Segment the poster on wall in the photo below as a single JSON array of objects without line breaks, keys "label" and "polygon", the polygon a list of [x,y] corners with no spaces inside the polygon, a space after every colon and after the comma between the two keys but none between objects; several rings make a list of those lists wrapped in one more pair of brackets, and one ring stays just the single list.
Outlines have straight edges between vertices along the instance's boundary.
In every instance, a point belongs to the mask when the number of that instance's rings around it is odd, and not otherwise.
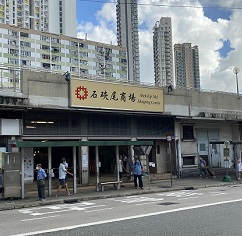
[{"label": "poster on wall", "polygon": [[83,169],[86,168],[84,169],[88,168],[88,159],[87,154],[83,154],[82,157],[82,167]]},{"label": "poster on wall", "polygon": [[34,161],[33,152],[33,148],[25,148],[24,151],[24,180],[27,181],[33,181],[34,179]]}]

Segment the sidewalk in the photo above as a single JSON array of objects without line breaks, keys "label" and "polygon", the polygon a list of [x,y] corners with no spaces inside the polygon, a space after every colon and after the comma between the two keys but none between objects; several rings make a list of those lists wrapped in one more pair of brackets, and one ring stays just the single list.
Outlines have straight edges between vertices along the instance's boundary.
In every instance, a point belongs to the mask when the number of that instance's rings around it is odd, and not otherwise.
[{"label": "sidewalk", "polygon": [[217,176],[216,178],[212,178],[206,179],[207,178],[200,179],[193,177],[177,179],[173,179],[173,187],[170,186],[170,180],[163,180],[152,182],[150,185],[150,190],[148,186],[144,186],[144,190],[138,189],[134,189],[133,183],[124,183],[125,187],[123,187],[119,190],[114,189],[112,185],[105,187],[105,192],[96,192],[95,186],[77,187],[77,194],[70,196],[66,196],[66,191],[62,190],[58,198],[55,197],[56,190],[54,189],[52,192],[53,197],[47,197],[45,201],[41,202],[37,200],[37,192],[35,191],[27,192],[25,195],[26,199],[6,199],[0,198],[0,211],[16,209],[33,207],[38,206],[58,204],[69,203],[74,203],[82,201],[86,201],[98,199],[111,198],[120,197],[153,193],[182,190],[198,189],[199,188],[215,187],[233,185],[241,184],[242,181],[235,181],[231,174],[232,180],[231,182],[223,182],[223,176]]}]

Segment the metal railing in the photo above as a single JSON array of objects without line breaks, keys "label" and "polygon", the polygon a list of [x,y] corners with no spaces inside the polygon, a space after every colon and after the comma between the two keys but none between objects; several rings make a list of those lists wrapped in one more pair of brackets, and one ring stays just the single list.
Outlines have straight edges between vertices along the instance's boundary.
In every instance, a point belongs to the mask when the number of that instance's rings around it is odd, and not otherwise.
[{"label": "metal railing", "polygon": [[21,92],[22,86],[22,68],[14,67],[12,67],[0,66],[0,90],[2,91]]},{"label": "metal railing", "polygon": [[[3,91],[21,92],[22,88],[23,69],[30,70],[30,71],[44,73],[42,72],[53,74],[62,75],[66,72],[54,70],[41,68],[24,66],[25,67],[19,67],[9,66],[5,64],[6,65],[0,65],[0,90]],[[85,74],[81,74],[73,72],[69,72],[73,78],[79,78],[91,80],[110,82],[128,84],[136,85],[141,86],[154,87],[158,88],[167,89],[168,86],[160,86],[154,83],[150,83],[141,81],[139,82],[131,81],[120,79],[116,79],[111,77],[107,77],[96,75]],[[178,86],[176,86],[172,89],[176,90],[187,91],[197,91],[202,92],[215,93],[231,95],[235,95],[237,93],[216,90],[202,89],[196,89],[194,88],[188,89]]]}]

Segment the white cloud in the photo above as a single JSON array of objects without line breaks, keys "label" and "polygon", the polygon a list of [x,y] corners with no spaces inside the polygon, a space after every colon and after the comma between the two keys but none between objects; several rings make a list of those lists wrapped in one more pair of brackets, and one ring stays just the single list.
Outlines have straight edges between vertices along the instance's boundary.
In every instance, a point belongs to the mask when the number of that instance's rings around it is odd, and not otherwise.
[{"label": "white cloud", "polygon": [[[153,45],[152,38],[153,34],[152,29],[156,22],[162,17],[172,17],[173,44],[177,43],[190,42],[199,47],[201,83],[203,89],[220,90],[236,92],[235,77],[231,69],[235,66],[242,67],[238,62],[242,62],[242,32],[240,24],[242,20],[241,10],[232,10],[232,15],[230,20],[219,19],[216,23],[204,16],[202,5],[207,6],[214,5],[214,1],[210,0],[142,0],[142,5],[139,5],[138,11],[139,17],[139,23],[142,27],[139,32],[140,38],[140,46],[141,78],[142,82],[153,83]],[[98,25],[94,25],[89,22],[82,22],[79,26],[79,37],[84,37],[86,32],[88,35],[88,39],[108,43],[112,42],[116,44],[116,15],[115,4],[108,3],[103,5],[102,9],[97,13]],[[229,53],[227,58],[221,58],[218,51],[223,45],[222,40],[228,39],[231,43],[231,47],[236,49]],[[236,1],[216,1],[217,6],[230,7],[237,7]],[[190,7],[176,7],[179,6],[196,6],[196,8]],[[242,71],[240,87],[242,88]],[[161,4],[167,6],[156,6]]]}]

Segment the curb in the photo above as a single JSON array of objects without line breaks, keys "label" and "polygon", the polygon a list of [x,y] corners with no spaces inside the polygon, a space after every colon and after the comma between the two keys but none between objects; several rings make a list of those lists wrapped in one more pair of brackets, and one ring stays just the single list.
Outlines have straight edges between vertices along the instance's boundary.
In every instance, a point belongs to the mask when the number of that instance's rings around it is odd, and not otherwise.
[{"label": "curb", "polygon": [[0,211],[12,210],[17,209],[28,208],[35,207],[52,205],[61,204],[69,204],[78,203],[84,201],[96,200],[101,199],[105,199],[121,197],[139,195],[150,194],[154,193],[167,192],[183,190],[194,190],[203,188],[218,187],[229,186],[238,185],[242,184],[239,182],[231,182],[227,183],[213,184],[207,185],[191,186],[171,188],[158,189],[150,190],[146,190],[138,192],[131,192],[133,193],[127,192],[109,195],[101,196],[80,197],[63,199],[56,200],[52,200],[41,202],[33,202],[14,205],[12,205],[0,206]]}]

